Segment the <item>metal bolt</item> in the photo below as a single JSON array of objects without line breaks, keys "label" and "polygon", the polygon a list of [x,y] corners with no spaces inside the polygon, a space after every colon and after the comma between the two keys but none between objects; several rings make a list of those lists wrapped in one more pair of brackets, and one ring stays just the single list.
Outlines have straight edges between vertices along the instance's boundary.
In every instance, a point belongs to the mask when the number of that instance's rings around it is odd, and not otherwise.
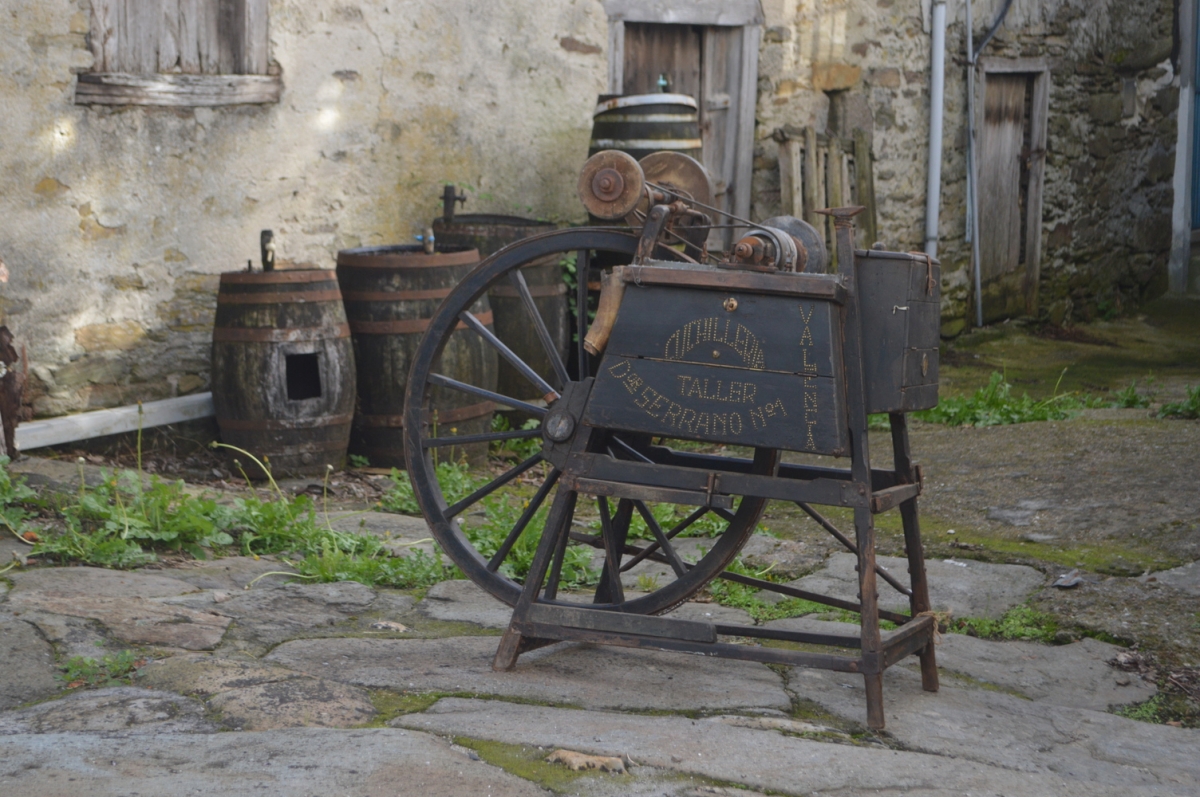
[{"label": "metal bolt", "polygon": [[736,298],[729,297],[723,302],[723,306],[726,311],[731,312],[735,311],[738,306],[738,302]]},{"label": "metal bolt", "polygon": [[719,359],[720,355],[720,351],[714,350],[712,354],[713,359]]}]

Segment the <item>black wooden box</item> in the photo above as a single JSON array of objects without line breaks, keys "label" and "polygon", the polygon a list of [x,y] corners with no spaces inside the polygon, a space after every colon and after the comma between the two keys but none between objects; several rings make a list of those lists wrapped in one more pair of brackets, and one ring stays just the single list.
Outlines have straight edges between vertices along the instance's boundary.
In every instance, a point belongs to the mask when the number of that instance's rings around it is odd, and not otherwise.
[{"label": "black wooden box", "polygon": [[940,265],[938,259],[928,259],[925,255],[858,249],[855,254],[862,332],[862,342],[868,413],[907,412],[932,408],[938,403],[938,353],[940,326]]}]

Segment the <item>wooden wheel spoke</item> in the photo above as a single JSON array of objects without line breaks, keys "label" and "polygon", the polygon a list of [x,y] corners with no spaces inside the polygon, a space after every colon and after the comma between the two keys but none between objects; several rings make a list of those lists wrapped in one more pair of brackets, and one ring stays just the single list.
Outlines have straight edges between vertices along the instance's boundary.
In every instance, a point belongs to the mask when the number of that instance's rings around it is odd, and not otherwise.
[{"label": "wooden wheel spoke", "polygon": [[584,342],[588,329],[588,289],[587,284],[590,268],[590,260],[591,250],[584,249],[578,251],[576,259],[576,322],[578,367],[580,380],[586,379],[589,375],[589,367],[588,354],[584,346]]},{"label": "wooden wheel spoke", "polygon": [[555,534],[558,541],[543,595],[544,599],[551,601],[557,597],[558,587],[560,583],[567,545],[570,537],[569,530],[571,525],[578,496],[574,491],[567,496],[567,505],[563,514],[562,519],[557,528],[550,528],[550,524],[554,517],[552,512],[542,534]]},{"label": "wooden wheel spoke", "polygon": [[627,499],[620,499],[615,515],[610,516],[608,501],[606,497],[600,496],[597,500],[602,526],[601,539],[605,552],[605,563],[603,575],[595,593],[594,602],[599,604],[622,603],[625,599],[620,577],[622,556],[625,550],[633,509],[632,502]]},{"label": "wooden wheel spoke", "polygon": [[531,520],[539,509],[561,474],[558,469],[553,469],[550,473],[503,542],[488,562],[487,569],[491,572],[495,572],[507,557]]},{"label": "wooden wheel spoke", "polygon": [[480,500],[511,481],[521,474],[528,470],[542,460],[542,456],[540,452],[520,463],[492,481],[478,489],[446,509],[445,515],[448,519],[456,516]]},{"label": "wooden wheel spoke", "polygon": [[536,333],[543,348],[559,381],[560,386],[565,386],[570,380],[566,367],[551,337],[544,320],[535,303],[524,276],[519,268],[510,273],[509,279],[518,292],[527,314],[532,322]]},{"label": "wooden wheel spoke", "polygon": [[543,394],[547,402],[557,399],[560,394],[552,387],[513,351],[498,338],[468,310],[463,310],[459,315],[460,320],[470,327],[486,341],[515,368],[527,379],[531,381]]},{"label": "wooden wheel spoke", "polygon": [[430,383],[456,390],[487,399],[511,408],[527,412],[540,418],[546,414],[546,409],[533,404],[478,387],[438,374],[430,374],[428,379]]},{"label": "wooden wheel spoke", "polygon": [[[654,464],[654,461],[642,453],[633,448],[631,445],[615,435],[612,435],[611,440],[624,451],[631,455],[636,459],[648,464]],[[616,457],[610,449],[609,453],[615,458]]]},{"label": "wooden wheel spoke", "polygon": [[[689,516],[674,526],[665,536],[669,541],[692,525],[710,510],[705,507],[700,507],[692,512]],[[659,544],[656,540],[640,552],[622,566],[621,571],[626,572],[658,551]]]},{"label": "wooden wheel spoke", "polygon": [[542,433],[540,429],[531,429],[502,432],[483,433],[479,434],[429,438],[422,440],[422,448],[429,448],[465,445],[475,443],[480,443],[519,439],[530,439],[540,437]]},{"label": "wooden wheel spoke", "polygon": [[671,545],[661,527],[643,501],[632,501],[654,536],[656,541],[668,559],[677,577],[681,577],[687,572],[688,568]]}]

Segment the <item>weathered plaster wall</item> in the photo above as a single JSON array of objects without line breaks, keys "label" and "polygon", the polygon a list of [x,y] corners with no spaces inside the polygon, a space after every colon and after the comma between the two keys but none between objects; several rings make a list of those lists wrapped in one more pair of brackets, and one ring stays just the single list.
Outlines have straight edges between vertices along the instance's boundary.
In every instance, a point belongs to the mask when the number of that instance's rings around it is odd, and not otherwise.
[{"label": "weathered plaster wall", "polygon": [[271,57],[281,65],[285,91],[278,105],[207,109],[91,108],[74,105],[74,72],[90,69],[88,0],[6,0],[0,15],[0,253],[12,276],[0,289],[3,319],[27,347],[34,408],[43,415],[204,390],[217,275],[257,258],[259,229],[276,230],[280,262],[331,267],[338,248],[409,240],[437,214],[442,181],[461,182],[472,196],[467,211],[527,213],[552,219],[581,216],[573,185],[586,153],[595,96],[605,89],[606,22],[599,0],[511,0],[501,3],[460,0],[272,0]]},{"label": "weathered plaster wall", "polygon": [[[1118,311],[1164,291],[1169,242],[1178,83],[1172,61],[1174,0],[1137,3],[1115,0],[1015,0],[1006,22],[984,55],[1048,59],[1052,78],[1045,183],[1039,313],[1056,324]],[[761,219],[779,211],[777,145],[769,138],[776,127],[837,124],[830,98],[850,123],[872,127],[881,238],[890,248],[922,249],[929,105],[929,0],[763,0],[767,20],[760,68],[754,212]],[[940,255],[944,265],[944,331],[952,335],[963,328],[969,312],[967,268],[970,252],[964,235],[966,113],[964,4],[948,4],[946,94]],[[1001,0],[978,0],[974,5],[976,37],[983,34],[1002,4]]]}]

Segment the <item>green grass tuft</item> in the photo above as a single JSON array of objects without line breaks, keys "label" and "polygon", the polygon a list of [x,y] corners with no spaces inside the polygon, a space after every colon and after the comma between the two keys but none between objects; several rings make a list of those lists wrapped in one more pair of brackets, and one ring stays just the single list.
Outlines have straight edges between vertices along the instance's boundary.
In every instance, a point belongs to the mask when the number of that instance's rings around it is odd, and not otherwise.
[{"label": "green grass tuft", "polygon": [[1183,401],[1163,404],[1158,413],[1159,418],[1200,419],[1200,385],[1187,388],[1187,398]]}]

